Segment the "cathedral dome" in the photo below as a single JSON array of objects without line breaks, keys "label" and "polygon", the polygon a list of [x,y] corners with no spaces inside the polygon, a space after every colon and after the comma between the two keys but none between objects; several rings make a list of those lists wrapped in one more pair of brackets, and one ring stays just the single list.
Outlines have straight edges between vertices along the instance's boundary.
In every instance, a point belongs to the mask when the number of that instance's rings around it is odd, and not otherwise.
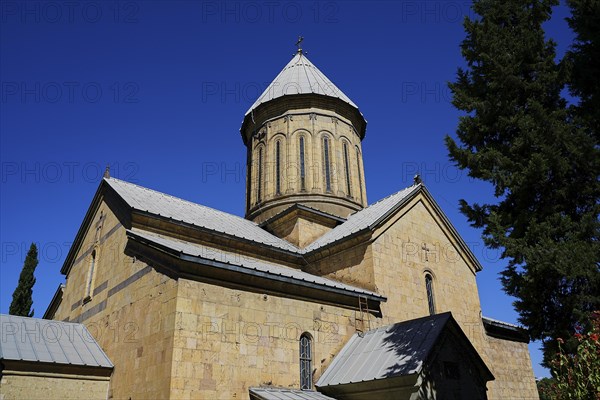
[{"label": "cathedral dome", "polygon": [[334,218],[345,218],[350,214],[363,208],[367,204],[363,170],[361,142],[365,135],[366,121],[353,101],[347,96],[309,60],[300,48],[293,57],[248,110],[245,114],[241,129],[242,138],[248,149],[246,207],[246,217],[259,223],[271,219],[291,206],[302,205],[330,215]]}]

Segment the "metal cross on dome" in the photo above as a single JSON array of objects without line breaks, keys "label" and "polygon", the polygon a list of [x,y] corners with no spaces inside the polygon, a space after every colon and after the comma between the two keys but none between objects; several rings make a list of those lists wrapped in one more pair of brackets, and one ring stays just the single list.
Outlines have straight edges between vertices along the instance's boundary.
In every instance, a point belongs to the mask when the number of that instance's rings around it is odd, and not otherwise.
[{"label": "metal cross on dome", "polygon": [[302,36],[299,36],[297,42],[295,44],[297,47],[297,51],[298,53],[302,53],[303,51],[301,47],[301,44],[304,39]]}]

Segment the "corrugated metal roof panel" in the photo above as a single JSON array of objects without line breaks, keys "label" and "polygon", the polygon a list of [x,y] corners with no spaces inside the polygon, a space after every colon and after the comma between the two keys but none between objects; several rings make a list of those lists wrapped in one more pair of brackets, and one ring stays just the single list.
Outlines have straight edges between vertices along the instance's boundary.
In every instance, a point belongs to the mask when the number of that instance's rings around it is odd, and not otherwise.
[{"label": "corrugated metal roof panel", "polygon": [[358,232],[371,226],[421,186],[417,185],[408,187],[373,204],[349,216],[347,221],[339,225],[315,241],[304,249],[300,249],[292,244],[268,232],[255,223],[246,219],[178,198],[114,178],[105,178],[106,182],[134,209],[157,215],[235,237],[270,246],[297,254],[306,254]]},{"label": "corrugated metal roof panel", "polygon": [[170,249],[191,256],[204,258],[210,260],[246,268],[250,271],[253,270],[306,282],[359,294],[372,296],[383,299],[379,294],[326,278],[307,273],[300,270],[248,257],[240,254],[224,252],[214,248],[176,239],[137,229],[128,230],[129,233]]},{"label": "corrugated metal roof panel", "polygon": [[256,399],[261,400],[333,400],[335,399],[315,391],[280,388],[250,388],[249,391]]},{"label": "corrugated metal roof panel", "polygon": [[337,98],[345,102],[358,109],[356,105],[313,64],[308,59],[305,54],[298,52],[283,69],[259,97],[246,113],[247,115],[260,105],[274,99],[288,95],[303,94],[317,94]]},{"label": "corrugated metal roof panel", "polygon": [[284,240],[273,235],[261,228],[255,223],[246,219],[178,198],[114,178],[105,178],[106,182],[134,209],[146,212],[190,224],[210,230],[227,234],[236,237],[294,252],[298,251],[297,247]]},{"label": "corrugated metal roof panel", "polygon": [[324,246],[335,242],[345,237],[349,236],[369,227],[385,215],[403,200],[420,187],[418,184],[404,189],[381,200],[349,216],[347,221],[328,232],[312,243],[303,250],[309,252]]},{"label": "corrugated metal roof panel", "polygon": [[0,342],[0,359],[11,360],[34,361],[38,362],[112,368],[112,363],[83,324],[8,315],[0,313],[0,328],[2,340]]},{"label": "corrugated metal roof panel", "polygon": [[419,372],[446,324],[451,317],[450,312],[403,322],[379,328],[366,332],[362,337],[358,334],[354,335],[335,358],[316,384],[317,387],[321,387],[375,380],[390,377],[408,375]]}]

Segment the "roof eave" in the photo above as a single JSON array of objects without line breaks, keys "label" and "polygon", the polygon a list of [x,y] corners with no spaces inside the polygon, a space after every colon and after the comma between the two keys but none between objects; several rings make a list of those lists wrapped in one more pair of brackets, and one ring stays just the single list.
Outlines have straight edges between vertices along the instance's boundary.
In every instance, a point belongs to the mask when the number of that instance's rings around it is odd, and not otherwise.
[{"label": "roof eave", "polygon": [[288,283],[312,289],[320,290],[344,296],[355,297],[357,298],[361,296],[378,303],[387,301],[386,297],[368,293],[321,285],[313,282],[309,282],[299,279],[256,270],[251,268],[218,261],[195,255],[188,254],[177,251],[171,248],[149,240],[140,236],[131,231],[127,231],[127,236],[133,240],[145,245],[156,249],[180,260],[210,266],[219,269],[242,273],[279,282]]},{"label": "roof eave", "polygon": [[135,214],[141,215],[165,221],[175,225],[189,228],[215,236],[230,240],[238,241],[255,246],[266,248],[276,253],[282,254],[296,258],[300,257],[299,249],[296,251],[289,250],[266,243],[258,242],[250,239],[244,238],[227,233],[179,220],[138,209],[134,209],[131,211]]},{"label": "roof eave", "polygon": [[529,343],[530,339],[529,335],[526,329],[522,328],[498,321],[484,317],[482,317],[482,321],[486,334],[495,338],[506,340],[515,341],[523,343]]},{"label": "roof eave", "polygon": [[361,122],[362,125],[354,128],[358,129],[357,133],[362,141],[366,135],[367,121],[358,107],[339,98],[317,93],[302,93],[300,94],[294,94],[284,95],[264,102],[249,110],[244,116],[240,130],[240,134],[242,137],[244,144],[247,145],[247,139],[245,133],[249,124],[254,123],[254,113],[258,113],[270,106],[279,102],[285,102],[292,98],[299,98],[304,97],[308,98],[314,96],[317,98],[325,98],[331,101],[343,104],[354,111],[355,115]]}]

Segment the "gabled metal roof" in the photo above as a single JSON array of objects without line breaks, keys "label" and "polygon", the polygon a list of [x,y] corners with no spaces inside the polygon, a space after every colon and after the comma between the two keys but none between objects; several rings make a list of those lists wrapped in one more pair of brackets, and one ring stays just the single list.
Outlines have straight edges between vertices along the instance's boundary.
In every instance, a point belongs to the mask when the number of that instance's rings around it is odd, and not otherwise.
[{"label": "gabled metal roof", "polygon": [[83,324],[8,315],[0,313],[0,360],[23,361],[109,368],[114,368],[112,363]]},{"label": "gabled metal roof", "polygon": [[422,365],[426,360],[450,316],[449,312],[432,316],[399,323],[375,329],[367,332],[362,336],[354,334],[349,341],[335,358],[316,384],[317,387],[322,387],[383,379],[390,377],[408,375],[420,372]]},{"label": "gabled metal roof", "polygon": [[[423,184],[413,185],[387,197],[349,216],[347,220],[334,228],[303,249],[299,248],[288,242],[268,232],[256,223],[238,216],[217,210],[114,178],[104,178],[104,182],[110,186],[132,209],[187,224],[214,232],[223,234],[260,244],[295,255],[302,256],[306,255],[343,240],[362,231],[373,230],[399,209],[417,193],[422,192],[428,197],[442,220],[446,222],[461,248],[474,265],[476,270],[483,269],[478,261],[456,231]],[[69,256],[73,256],[70,252],[64,265],[68,264]],[[60,272],[66,273],[65,265]]]},{"label": "gabled metal roof", "polygon": [[303,94],[317,94],[337,98],[345,102],[358,109],[356,105],[313,64],[309,61],[305,54],[298,51],[295,55],[248,110],[245,115],[247,115],[260,105],[274,99],[288,95]]},{"label": "gabled metal roof", "polygon": [[201,205],[114,178],[104,178],[105,182],[118,193],[129,206],[136,210],[147,212],[159,216],[182,222],[239,238],[268,245],[292,252],[298,252],[298,248],[290,243],[267,232],[251,221],[237,216]]},{"label": "gabled metal roof", "polygon": [[252,400],[335,400],[330,397],[315,391],[280,388],[250,388],[249,390]]},{"label": "gabled metal roof", "polygon": [[255,223],[246,219],[143,187],[114,178],[105,178],[105,180],[123,199],[133,209],[146,212],[221,233],[267,245],[298,254],[304,254],[339,240],[370,227],[383,217],[412,193],[416,191],[419,186],[412,186],[398,192],[351,215],[346,222],[339,225],[308,246],[304,249],[300,249],[292,244],[268,232]]},{"label": "gabled metal roof", "polygon": [[349,216],[346,222],[339,225],[316,240],[304,249],[305,252],[309,252],[337,241],[371,227],[393,210],[412,194],[416,192],[421,186],[415,185],[404,189],[381,200]]},{"label": "gabled metal roof", "polygon": [[338,354],[316,384],[318,388],[378,380],[420,373],[424,365],[434,353],[435,346],[441,338],[443,330],[450,329],[461,339],[463,351],[467,352],[488,379],[494,379],[492,374],[453,318],[450,312],[434,315],[398,323],[366,332],[363,337],[355,333]]},{"label": "gabled metal roof", "polygon": [[312,284],[337,291],[344,294],[357,296],[362,295],[377,301],[385,301],[386,298],[376,293],[323,277],[310,274],[300,270],[244,256],[240,254],[227,253],[211,247],[176,239],[137,229],[127,231],[129,237],[141,239],[178,253],[180,257],[190,256],[200,259],[215,261],[226,266],[237,266],[239,272],[250,274],[259,273],[264,276],[276,280],[286,278],[289,282],[297,284]]}]

